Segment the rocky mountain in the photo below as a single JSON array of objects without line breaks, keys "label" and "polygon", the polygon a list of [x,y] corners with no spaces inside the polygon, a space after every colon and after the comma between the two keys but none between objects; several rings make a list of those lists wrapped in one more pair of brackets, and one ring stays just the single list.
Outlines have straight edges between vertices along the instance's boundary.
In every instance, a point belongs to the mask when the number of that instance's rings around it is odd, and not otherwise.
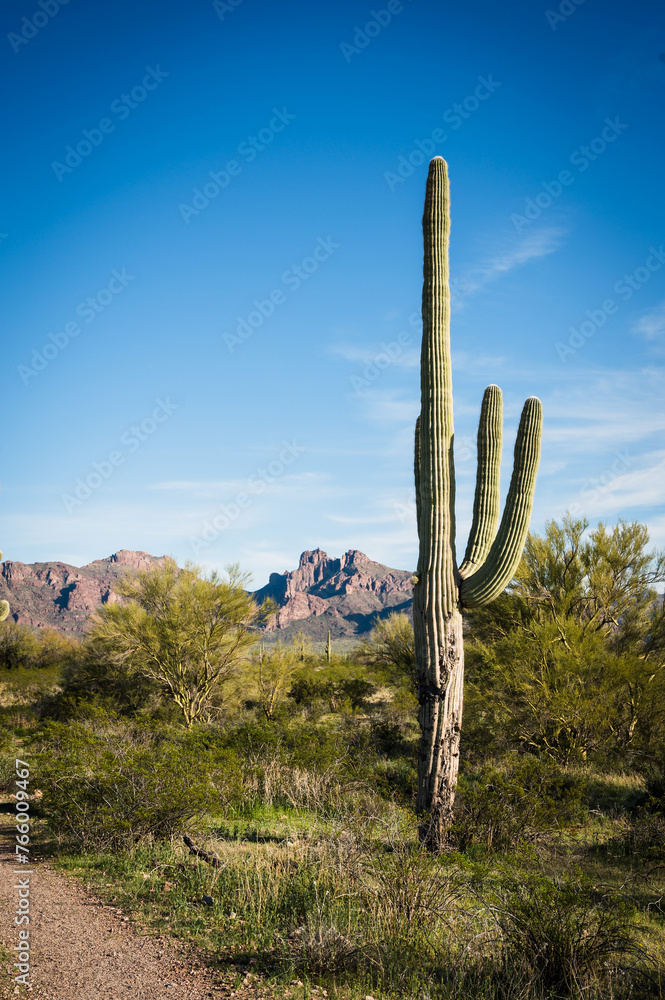
[{"label": "rocky mountain", "polygon": [[95,561],[81,568],[58,562],[25,564],[15,561],[0,562],[0,599],[8,600],[14,621],[34,628],[47,627],[67,633],[83,633],[88,619],[95,608],[109,601],[119,600],[111,590],[116,580],[130,569],[142,569],[163,561],[144,552],[121,550],[108,558]]},{"label": "rocky mountain", "polygon": [[[352,549],[339,558],[332,558],[320,549],[302,553],[297,570],[271,574],[268,584],[255,593],[256,600],[272,597],[280,608],[271,629],[272,636],[287,639],[301,630],[316,643],[325,640],[329,629],[334,639],[350,639],[370,630],[374,619],[394,611],[409,611],[412,603],[411,572],[392,569],[371,560],[361,552]],[[143,552],[121,550],[108,558],[95,561],[81,568],[58,562],[26,564],[14,561],[0,562],[0,599],[9,600],[13,620],[32,628],[49,627],[74,635],[84,633],[88,619],[97,606],[119,599],[112,591],[115,581],[130,569],[144,569],[163,560]]]},{"label": "rocky mountain", "polygon": [[302,552],[297,570],[271,574],[268,584],[254,594],[258,601],[270,596],[280,607],[273,628],[287,634],[279,637],[287,638],[301,630],[311,639],[323,640],[329,629],[333,638],[351,637],[369,631],[376,616],[383,616],[393,611],[410,611],[412,603],[412,586],[409,571],[395,570],[373,561],[359,550],[350,550],[340,558],[332,558],[320,549]]}]

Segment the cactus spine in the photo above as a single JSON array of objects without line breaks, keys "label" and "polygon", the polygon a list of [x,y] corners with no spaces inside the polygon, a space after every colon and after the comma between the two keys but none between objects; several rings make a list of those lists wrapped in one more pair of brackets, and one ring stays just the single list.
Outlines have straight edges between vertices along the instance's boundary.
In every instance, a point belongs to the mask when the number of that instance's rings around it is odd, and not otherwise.
[{"label": "cactus spine", "polygon": [[445,846],[447,830],[451,822],[457,777],[463,702],[463,672],[462,608],[486,605],[501,593],[518,568],[528,527],[540,453],[542,409],[539,399],[532,397],[524,405],[516,442],[513,475],[498,531],[502,409],[501,391],[494,384],[485,389],[478,432],[478,467],[471,532],[463,563],[456,567],[455,535],[452,385],[450,350],[450,305],[448,251],[450,221],[447,164],[437,156],[430,163],[423,220],[424,272],[422,309],[423,331],[421,358],[421,413],[416,424],[415,457],[416,512],[420,545],[418,569],[414,575],[414,623],[416,662],[419,681],[419,720],[422,733],[419,752],[417,809],[422,819],[419,837],[433,851]]},{"label": "cactus spine", "polygon": [[[0,600],[0,622],[6,620],[9,614],[10,610],[9,603],[5,600]],[[0,563],[2,560],[2,551],[0,551]]]}]

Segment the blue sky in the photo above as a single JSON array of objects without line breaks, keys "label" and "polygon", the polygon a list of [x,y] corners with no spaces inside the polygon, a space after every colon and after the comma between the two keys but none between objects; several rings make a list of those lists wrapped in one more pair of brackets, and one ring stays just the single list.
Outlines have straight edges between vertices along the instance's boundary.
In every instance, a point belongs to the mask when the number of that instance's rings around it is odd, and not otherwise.
[{"label": "blue sky", "polygon": [[412,480],[412,439],[419,398],[418,354],[422,259],[420,222],[428,157],[435,152],[449,160],[452,208],[451,255],[459,545],[463,552],[474,492],[476,424],[483,388],[494,381],[505,390],[504,491],[521,404],[531,394],[544,400],[545,432],[532,528],[571,509],[591,520],[637,519],[648,523],[654,545],[665,545],[665,201],[662,196],[665,83],[665,11],[655,0],[493,4],[484,0],[453,6],[427,0],[271,4],[265,0],[164,2],[16,0],[0,13],[4,151],[0,227],[4,444],[0,469],[0,541],[6,559],[84,563],[127,547],[219,568],[236,561],[262,586],[270,572],[294,568],[301,550],[321,546],[333,556],[353,547],[390,566],[411,569],[417,553]]}]

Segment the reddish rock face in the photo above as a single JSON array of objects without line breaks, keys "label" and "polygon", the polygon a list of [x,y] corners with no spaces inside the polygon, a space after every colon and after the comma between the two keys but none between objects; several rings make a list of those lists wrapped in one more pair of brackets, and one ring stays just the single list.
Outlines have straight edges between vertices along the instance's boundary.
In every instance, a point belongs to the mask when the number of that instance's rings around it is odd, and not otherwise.
[{"label": "reddish rock face", "polygon": [[259,601],[270,596],[280,607],[271,628],[283,629],[295,622],[306,624],[307,620],[326,615],[332,620],[326,624],[336,636],[350,635],[367,631],[376,615],[393,610],[410,610],[412,595],[411,572],[394,570],[375,562],[359,550],[350,550],[340,558],[332,558],[320,549],[302,552],[297,570],[280,574],[272,573],[268,585],[254,594]]},{"label": "reddish rock face", "polygon": [[162,560],[143,552],[121,551],[109,557],[80,568],[59,562],[27,564],[11,561],[0,563],[0,599],[9,600],[14,621],[34,628],[47,627],[70,633],[83,633],[90,614],[101,604],[120,599],[113,592],[113,584],[131,568],[144,569]]},{"label": "reddish rock face", "polygon": [[[350,636],[369,631],[376,616],[395,610],[410,611],[412,594],[410,572],[391,569],[373,561],[357,550],[350,550],[339,558],[332,558],[320,549],[302,552],[297,570],[271,574],[269,583],[254,595],[259,602],[270,596],[280,609],[271,625],[271,630],[300,629],[313,636],[325,637],[329,628],[334,636]],[[108,558],[95,561],[81,568],[58,562],[29,564],[6,562],[0,564],[0,599],[9,600],[14,620],[34,628],[47,627],[74,634],[85,632],[87,620],[95,609],[105,603],[120,600],[112,590],[116,580],[131,569],[146,569],[162,560],[143,552],[136,552],[123,549]]]}]

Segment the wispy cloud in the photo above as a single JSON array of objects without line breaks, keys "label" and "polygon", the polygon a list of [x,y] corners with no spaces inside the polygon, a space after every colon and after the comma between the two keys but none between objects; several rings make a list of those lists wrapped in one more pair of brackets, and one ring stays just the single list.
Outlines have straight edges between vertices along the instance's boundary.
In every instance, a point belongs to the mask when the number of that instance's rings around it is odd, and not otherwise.
[{"label": "wispy cloud", "polygon": [[228,500],[241,491],[253,496],[269,495],[274,496],[299,496],[304,490],[310,495],[321,496],[321,491],[326,489],[330,477],[326,474],[311,471],[295,474],[270,475],[269,469],[259,468],[252,476],[242,479],[205,481],[195,480],[166,481],[153,484],[147,489],[173,492],[186,495],[188,500],[212,502]]},{"label": "wispy cloud", "polygon": [[465,298],[481,290],[487,285],[515,268],[549,255],[557,250],[562,245],[565,230],[556,226],[534,231],[494,254],[482,265],[469,269],[454,277],[451,282],[451,290],[453,298],[453,307],[462,307]]},{"label": "wispy cloud", "polygon": [[366,411],[368,418],[376,422],[408,424],[409,428],[413,426],[420,409],[420,404],[417,398],[406,396],[401,390],[385,391],[375,389],[367,392],[365,397],[367,405]]},{"label": "wispy cloud", "polygon": [[[419,351],[417,347],[406,345],[399,352],[392,349],[389,355],[384,346],[379,344],[367,345],[350,344],[342,342],[334,344],[330,347],[330,352],[352,363],[364,364],[390,364],[398,367],[409,368],[417,367],[419,363]],[[414,345],[417,339],[414,333],[413,337]]]},{"label": "wispy cloud", "polygon": [[205,491],[206,493],[212,490],[216,491],[231,488],[240,482],[228,481],[203,481],[178,480],[174,481],[169,481],[152,484],[149,488],[156,490],[184,491],[188,492],[195,491]]},{"label": "wispy cloud", "polygon": [[665,300],[656,307],[643,315],[637,320],[632,329],[633,333],[644,336],[649,341],[653,341],[661,339],[665,334]]}]

